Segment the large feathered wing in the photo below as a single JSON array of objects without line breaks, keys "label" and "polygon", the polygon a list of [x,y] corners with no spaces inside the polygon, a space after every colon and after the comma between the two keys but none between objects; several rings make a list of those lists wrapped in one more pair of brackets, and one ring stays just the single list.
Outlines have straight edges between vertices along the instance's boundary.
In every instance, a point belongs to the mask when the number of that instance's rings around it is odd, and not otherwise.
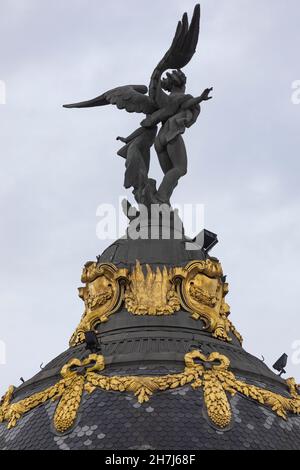
[{"label": "large feathered wing", "polygon": [[120,109],[124,109],[128,112],[133,113],[133,112],[138,113],[151,114],[158,109],[147,94],[148,88],[143,85],[127,85],[125,86],[117,87],[91,100],[81,102],[77,103],[64,105],[65,108],[84,108],[110,105],[116,105]]},{"label": "large feathered wing", "polygon": [[185,67],[190,61],[195,53],[198,42],[200,29],[200,6],[198,3],[195,7],[191,23],[189,24],[187,13],[184,13],[181,21],[179,21],[174,38],[170,47],[155,69],[151,77],[149,88],[149,94],[150,98],[153,102],[164,103],[168,101],[167,96],[168,96],[163,90],[161,86],[161,77],[164,72],[169,69],[180,69]]},{"label": "large feathered wing", "polygon": [[187,12],[183,14],[182,20],[178,23],[175,35],[170,48],[165,55],[160,63],[160,68],[166,69],[180,69],[186,66],[190,61],[195,53],[198,42],[200,29],[200,17],[201,13],[199,3],[195,7],[191,23],[189,24]]}]

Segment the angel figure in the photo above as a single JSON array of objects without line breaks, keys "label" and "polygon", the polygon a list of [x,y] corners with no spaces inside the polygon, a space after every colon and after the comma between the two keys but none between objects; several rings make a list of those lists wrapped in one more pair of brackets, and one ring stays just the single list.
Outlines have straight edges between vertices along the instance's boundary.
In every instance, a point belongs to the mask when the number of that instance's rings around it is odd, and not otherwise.
[{"label": "angel figure", "polygon": [[[171,46],[153,72],[150,82],[149,89],[143,85],[132,85],[117,87],[92,100],[63,106],[67,108],[82,108],[100,106],[112,104],[131,113],[142,113],[146,115],[139,128],[128,137],[117,137],[126,145],[119,150],[118,154],[126,159],[125,188],[133,187],[133,193],[138,203],[148,204],[170,204],[170,198],[180,178],[187,173],[187,154],[182,134],[195,123],[200,113],[200,103],[211,99],[210,94],[212,88],[206,89],[200,96],[195,98],[185,93],[186,87],[186,75],[180,70],[189,63],[195,53],[199,36],[200,12],[200,5],[196,5],[190,25],[186,12],[179,22]],[[164,177],[160,186],[157,191],[155,180],[149,179],[150,151],[154,145]],[[161,128],[157,133],[159,124]],[[166,77],[162,77],[166,71]]]}]

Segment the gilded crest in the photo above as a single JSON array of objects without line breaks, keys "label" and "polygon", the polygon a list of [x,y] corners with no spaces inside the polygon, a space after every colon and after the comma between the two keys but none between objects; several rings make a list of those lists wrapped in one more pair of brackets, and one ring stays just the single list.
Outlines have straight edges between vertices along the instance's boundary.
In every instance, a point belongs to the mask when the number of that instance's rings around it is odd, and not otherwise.
[{"label": "gilded crest", "polygon": [[227,319],[230,313],[230,308],[225,301],[225,297],[229,290],[224,278],[221,264],[216,260],[209,259],[204,261],[195,261],[190,263],[184,268],[179,268],[175,269],[174,279],[178,286],[178,291],[183,305],[185,309],[191,312],[194,319],[201,319],[205,322],[207,330],[211,332],[214,337],[227,341],[232,341],[228,334],[231,330],[238,338],[241,342],[242,339],[235,329],[233,330],[231,322]]},{"label": "gilded crest", "polygon": [[127,269],[118,269],[112,264],[98,264],[94,262],[89,262],[84,267],[81,280],[86,284],[84,287],[79,288],[79,297],[84,301],[85,307],[85,311],[78,327],[70,340],[70,345],[74,346],[84,341],[84,333],[95,328],[97,324],[107,321],[109,316],[115,312],[121,304],[124,296],[124,287],[127,277]]}]

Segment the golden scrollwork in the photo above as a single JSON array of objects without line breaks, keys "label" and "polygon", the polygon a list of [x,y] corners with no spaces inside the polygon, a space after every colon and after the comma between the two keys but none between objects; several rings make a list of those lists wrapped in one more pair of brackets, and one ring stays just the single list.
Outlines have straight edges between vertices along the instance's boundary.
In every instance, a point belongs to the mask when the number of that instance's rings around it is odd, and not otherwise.
[{"label": "golden scrollwork", "polygon": [[184,268],[175,268],[173,280],[177,285],[177,291],[183,308],[192,313],[192,317],[197,320],[201,319],[205,322],[207,330],[211,332],[213,336],[224,341],[232,341],[228,334],[231,331],[238,339],[242,344],[242,337],[234,327],[228,317],[230,313],[230,306],[225,302],[225,298],[229,290],[228,285],[224,280],[221,264],[217,261],[209,259],[204,261],[194,261],[190,263]]},{"label": "golden scrollwork", "polygon": [[238,393],[272,409],[280,417],[287,419],[288,413],[300,415],[300,399],[299,390],[294,379],[287,379],[287,389],[290,393],[290,397],[283,396],[259,387],[237,380],[234,374],[229,369],[231,360],[215,351],[207,357],[198,350],[185,354],[185,370],[180,373],[161,376],[110,376],[99,374],[105,367],[104,356],[93,354],[84,360],[72,359],[61,370],[62,379],[55,385],[43,391],[15,403],[11,403],[14,389],[12,386],[0,403],[0,422],[8,422],[8,428],[16,426],[17,422],[24,414],[49,400],[59,400],[54,416],[54,425],[57,431],[63,433],[74,425],[84,391],[92,394],[97,388],[105,391],[128,392],[133,393],[140,403],[148,402],[153,393],[160,391],[170,390],[189,385],[195,390],[199,388],[203,389],[204,404],[209,418],[214,425],[221,429],[228,427],[232,421],[232,413],[228,395],[234,395]]},{"label": "golden scrollwork", "polygon": [[97,324],[107,321],[110,315],[116,312],[121,305],[124,295],[124,288],[128,278],[128,269],[118,269],[112,264],[98,264],[94,262],[90,262],[85,265],[81,280],[86,286],[79,288],[79,297],[85,302],[85,311],[78,327],[70,340],[70,346],[76,346],[84,341],[84,333],[95,328]]},{"label": "golden scrollwork", "polygon": [[131,273],[126,269],[119,269],[110,263],[100,264],[91,261],[85,265],[82,276],[85,287],[79,288],[79,295],[85,303],[85,310],[80,323],[70,341],[70,346],[75,346],[85,341],[85,331],[93,330],[100,323],[104,322],[124,304],[127,310],[134,315],[154,316],[171,315],[182,309],[190,312],[195,320],[202,319],[205,323],[205,327],[215,337],[224,341],[231,341],[229,332],[233,333],[242,344],[243,339],[229,319],[230,307],[225,301],[228,290],[228,285],[224,280],[221,264],[217,261],[209,259],[204,261],[193,261],[183,268],[158,268],[154,270],[147,264],[144,270],[138,260]]},{"label": "golden scrollwork", "polygon": [[125,306],[129,312],[138,315],[169,315],[180,310],[181,306],[175,287],[172,281],[172,270],[168,270],[165,266],[161,271],[158,267],[155,272],[148,264],[146,267],[146,276],[138,260],[135,267],[129,277],[129,281],[127,284],[125,294]]}]

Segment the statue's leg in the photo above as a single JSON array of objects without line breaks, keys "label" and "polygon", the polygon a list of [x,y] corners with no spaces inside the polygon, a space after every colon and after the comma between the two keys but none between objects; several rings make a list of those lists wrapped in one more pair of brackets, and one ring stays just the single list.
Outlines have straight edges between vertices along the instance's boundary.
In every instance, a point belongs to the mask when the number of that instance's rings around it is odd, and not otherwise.
[{"label": "statue's leg", "polygon": [[155,148],[159,161],[162,170],[165,176],[172,168],[173,168],[173,166],[168,154],[167,147],[167,143],[165,146],[162,142],[161,133],[161,131],[155,140]]},{"label": "statue's leg", "polygon": [[143,198],[143,194],[145,187],[148,183],[148,177],[150,162],[150,150],[152,145],[153,145],[157,130],[157,126],[150,129],[146,129],[137,137],[133,141],[129,147],[127,155],[125,178],[125,188],[132,186],[134,189],[133,193],[138,203],[142,202]]},{"label": "statue's leg", "polygon": [[170,163],[169,169],[165,173],[165,175],[157,193],[157,197],[160,201],[168,203],[174,190],[178,183],[179,179],[187,173],[187,155],[185,145],[183,139],[179,134],[172,142],[168,143],[164,151],[167,155]]},{"label": "statue's leg", "polygon": [[[127,155],[125,176],[124,185],[126,189],[133,187],[133,193],[137,202],[140,203],[143,191],[147,180],[148,171],[148,157],[147,152],[142,153],[139,145],[135,142],[131,147]],[[150,162],[150,150],[149,153],[149,164]]]},{"label": "statue's leg", "polygon": [[147,180],[150,163],[150,150],[154,142],[157,131],[157,126],[152,127],[154,128],[148,129],[139,128],[133,135],[138,134],[126,145],[126,153],[117,153],[126,158],[125,188],[128,188],[132,186],[136,188],[139,187],[141,179]]},{"label": "statue's leg", "polygon": [[157,126],[154,126],[153,128],[145,130],[143,135],[141,139],[140,138],[141,151],[144,161],[144,167],[146,171],[146,176],[148,176],[150,164],[150,155],[151,147],[153,146],[157,132]]},{"label": "statue's leg", "polygon": [[127,189],[131,187],[137,187],[139,182],[139,172],[141,165],[145,165],[144,164],[140,150],[135,141],[129,147],[127,154],[126,164],[125,165],[126,169],[125,174],[124,187]]}]

